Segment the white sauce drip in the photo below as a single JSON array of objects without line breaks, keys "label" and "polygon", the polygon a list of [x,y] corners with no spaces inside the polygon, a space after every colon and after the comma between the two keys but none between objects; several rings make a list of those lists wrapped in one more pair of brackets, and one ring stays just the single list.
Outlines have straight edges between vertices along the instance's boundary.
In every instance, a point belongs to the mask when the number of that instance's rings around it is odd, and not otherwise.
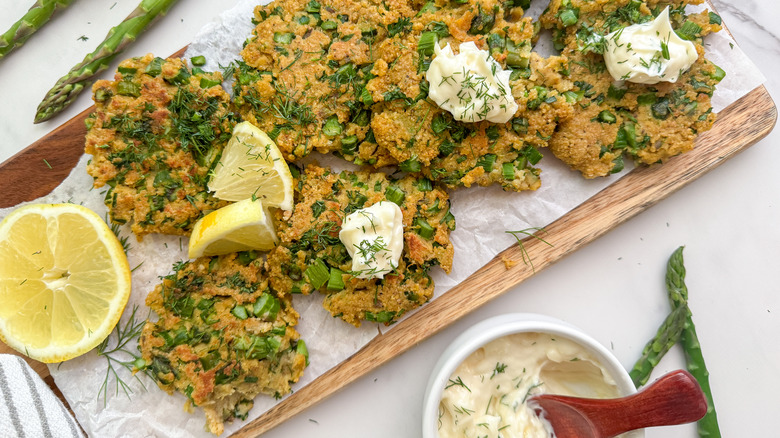
[{"label": "white sauce drip", "polygon": [[549,423],[539,418],[527,403],[527,398],[540,393],[550,393],[595,398],[613,398],[619,396],[619,390],[614,380],[598,361],[590,355],[584,347],[568,339],[543,333],[519,333],[496,339],[473,353],[455,370],[441,398],[439,435],[443,438],[475,438],[479,437],[498,438],[550,438],[552,434]]},{"label": "white sauce drip", "polygon": [[681,74],[690,68],[698,57],[695,45],[690,41],[683,40],[673,31],[669,18],[669,10],[668,6],[653,22],[631,25],[606,35],[606,48],[604,57],[608,71],[615,80],[647,84],[655,84],[662,81],[676,82]]},{"label": "white sauce drip", "polygon": [[467,122],[475,122],[486,120],[496,123],[507,123],[519,108],[512,95],[509,83],[510,70],[504,70],[487,51],[478,49],[474,42],[466,42],[459,45],[459,53],[455,56],[449,43],[443,49],[435,45],[435,55],[426,74],[429,85],[429,96],[439,107],[450,112],[456,120]]},{"label": "white sauce drip", "polygon": [[403,248],[403,218],[401,210],[395,203],[388,201],[381,201],[369,207],[357,210],[346,217],[338,236],[352,258],[352,270],[357,278],[382,278],[397,267]]}]

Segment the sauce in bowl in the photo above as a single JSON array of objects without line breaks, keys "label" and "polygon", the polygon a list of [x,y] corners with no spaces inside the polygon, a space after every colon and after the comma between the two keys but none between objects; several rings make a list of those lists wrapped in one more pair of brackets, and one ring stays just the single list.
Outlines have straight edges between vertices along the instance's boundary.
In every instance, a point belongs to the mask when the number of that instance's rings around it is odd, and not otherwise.
[{"label": "sauce in bowl", "polygon": [[444,389],[439,406],[439,433],[442,438],[457,437],[547,438],[552,436],[549,424],[534,413],[534,408],[528,404],[528,399],[534,394],[547,393],[596,398],[612,398],[620,396],[620,392],[613,378],[600,362],[581,345],[563,337],[545,333],[526,332],[507,335],[494,340],[476,350],[455,369]]}]

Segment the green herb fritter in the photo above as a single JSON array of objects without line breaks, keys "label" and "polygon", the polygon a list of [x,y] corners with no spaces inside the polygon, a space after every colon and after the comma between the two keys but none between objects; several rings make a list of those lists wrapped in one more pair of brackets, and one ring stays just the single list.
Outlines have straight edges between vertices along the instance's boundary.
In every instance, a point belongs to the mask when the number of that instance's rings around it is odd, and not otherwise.
[{"label": "green herb fritter", "polygon": [[293,309],[290,295],[278,292],[269,286],[262,259],[252,251],[216,257],[206,257],[176,264],[172,273],[147,296],[146,304],[159,316],[158,322],[146,322],[139,343],[144,365],[162,389],[170,393],[177,391],[188,397],[190,403],[203,408],[207,421],[207,429],[217,435],[223,432],[223,423],[234,418],[245,419],[256,395],[262,393],[278,398],[291,391],[291,384],[298,381],[307,365],[308,355],[305,344],[295,329],[299,314]]},{"label": "green herb fritter", "polygon": [[209,194],[206,184],[209,170],[217,161],[224,146],[230,137],[234,120],[228,96],[221,86],[221,73],[205,73],[196,69],[190,70],[182,59],[164,59],[147,56],[123,60],[113,81],[103,80],[96,82],[93,87],[96,110],[87,120],[86,152],[94,156],[86,169],[94,179],[95,187],[107,186],[105,201],[109,208],[111,220],[116,223],[132,223],[132,231],[139,237],[149,233],[188,235],[195,221],[206,212],[227,205]]},{"label": "green herb fritter", "polygon": [[[545,147],[558,122],[572,116],[572,99],[562,93],[572,87],[564,78],[565,64],[558,56],[545,59],[530,51],[538,29],[530,17],[523,17],[524,1],[413,1],[279,0],[255,9],[256,26],[238,64],[234,92],[240,113],[270,135],[290,162],[314,151],[332,152],[358,164],[369,164],[374,166],[399,165],[405,172],[420,173],[449,187],[500,184],[506,191],[534,190],[540,186],[539,170],[533,166],[542,158],[537,148]],[[470,41],[490,53],[502,67],[511,69],[510,86],[520,108],[509,123],[460,123],[426,97],[430,86],[425,77],[436,45],[452,44],[456,50],[460,43]]]},{"label": "green herb fritter", "polygon": [[[578,0],[552,0],[540,21],[544,27],[552,29],[555,45],[569,61],[569,76],[574,82],[573,92],[579,97],[574,117],[562,121],[549,142],[550,150],[560,159],[587,178],[605,176],[623,169],[623,154],[629,155],[636,163],[649,164],[657,163],[692,149],[697,135],[709,129],[715,119],[710,100],[716,85],[726,73],[704,57],[703,36],[720,30],[721,17],[707,11],[688,15],[684,11],[686,4],[696,4],[702,1],[620,0],[597,2]],[[606,68],[603,56],[606,44],[605,36],[623,27],[653,20],[667,5],[670,9],[670,20],[678,35],[695,43],[698,55],[696,62],[673,83],[666,82],[650,85],[614,80]]]},{"label": "green herb fritter", "polygon": [[[295,194],[295,207],[291,214],[277,213],[275,222],[281,245],[269,253],[267,260],[271,287],[284,293],[310,293],[317,290],[326,295],[323,305],[332,315],[358,327],[363,320],[391,324],[406,312],[422,305],[432,298],[434,286],[428,270],[437,264],[448,273],[452,266],[453,246],[449,239],[449,232],[455,228],[454,218],[450,212],[448,195],[425,178],[406,177],[396,181],[382,173],[371,173],[366,171],[337,173],[311,164],[299,173]],[[381,201],[392,201],[400,207],[403,215],[404,247],[397,269],[381,278],[362,279],[355,277],[360,274],[352,271],[351,258],[339,237],[342,222],[348,214]]]}]

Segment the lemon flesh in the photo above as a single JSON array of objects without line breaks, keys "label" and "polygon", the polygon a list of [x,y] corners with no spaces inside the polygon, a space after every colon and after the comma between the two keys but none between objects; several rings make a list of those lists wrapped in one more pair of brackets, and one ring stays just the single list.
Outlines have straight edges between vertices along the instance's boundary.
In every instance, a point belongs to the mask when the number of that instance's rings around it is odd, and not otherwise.
[{"label": "lemon flesh", "polygon": [[293,179],[288,166],[277,146],[264,132],[248,122],[241,122],[235,126],[232,136],[224,150],[220,159],[208,184],[208,188],[219,199],[231,201],[239,201],[250,198],[261,200],[266,207],[276,207],[286,210],[291,210],[293,205]]},{"label": "lemon flesh", "polygon": [[131,288],[130,271],[122,246],[105,222],[91,210],[75,204],[33,204],[15,210],[0,223],[0,338],[11,347],[39,361],[50,363],[70,359],[91,350],[107,337],[120,318],[129,297]]},{"label": "lemon flesh", "polygon": [[205,216],[194,225],[189,244],[189,257],[193,259],[204,256],[212,256],[253,249],[266,251],[272,249],[278,241],[269,213],[260,200],[246,199],[216,210]]}]

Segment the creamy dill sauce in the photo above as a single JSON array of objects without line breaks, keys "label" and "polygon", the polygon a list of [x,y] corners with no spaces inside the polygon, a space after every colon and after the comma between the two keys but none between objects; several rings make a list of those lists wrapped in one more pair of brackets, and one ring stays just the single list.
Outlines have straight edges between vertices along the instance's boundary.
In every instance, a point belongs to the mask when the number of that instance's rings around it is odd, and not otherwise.
[{"label": "creamy dill sauce", "polygon": [[443,49],[436,44],[434,48],[435,55],[426,74],[429,85],[429,97],[441,108],[450,112],[456,120],[467,122],[475,122],[486,120],[497,123],[505,123],[511,119],[518,108],[509,85],[510,70],[504,70],[486,50],[480,50],[472,41],[460,44],[458,54],[454,54],[452,48],[448,43]]},{"label": "creamy dill sauce", "polygon": [[369,207],[357,210],[347,216],[343,222],[339,237],[352,259],[352,270],[357,278],[383,278],[385,274],[393,271],[398,265],[403,248],[403,214],[396,203],[388,201],[381,201]]},{"label": "creamy dill sauce", "polygon": [[604,57],[608,71],[615,80],[647,84],[655,84],[662,81],[671,82],[676,82],[680,75],[691,67],[698,57],[698,53],[694,44],[679,37],[672,28],[669,18],[669,10],[667,6],[656,19],[648,23],[636,24],[620,29],[606,36],[606,46]]},{"label": "creamy dill sauce", "polygon": [[612,398],[620,396],[619,391],[613,379],[600,363],[579,344],[564,338],[542,333],[520,333],[502,337],[491,342],[473,353],[455,370],[444,390],[439,407],[439,434],[441,438],[538,438],[553,437],[549,424],[538,417],[527,403],[527,399],[536,394],[547,393],[595,398]]}]

